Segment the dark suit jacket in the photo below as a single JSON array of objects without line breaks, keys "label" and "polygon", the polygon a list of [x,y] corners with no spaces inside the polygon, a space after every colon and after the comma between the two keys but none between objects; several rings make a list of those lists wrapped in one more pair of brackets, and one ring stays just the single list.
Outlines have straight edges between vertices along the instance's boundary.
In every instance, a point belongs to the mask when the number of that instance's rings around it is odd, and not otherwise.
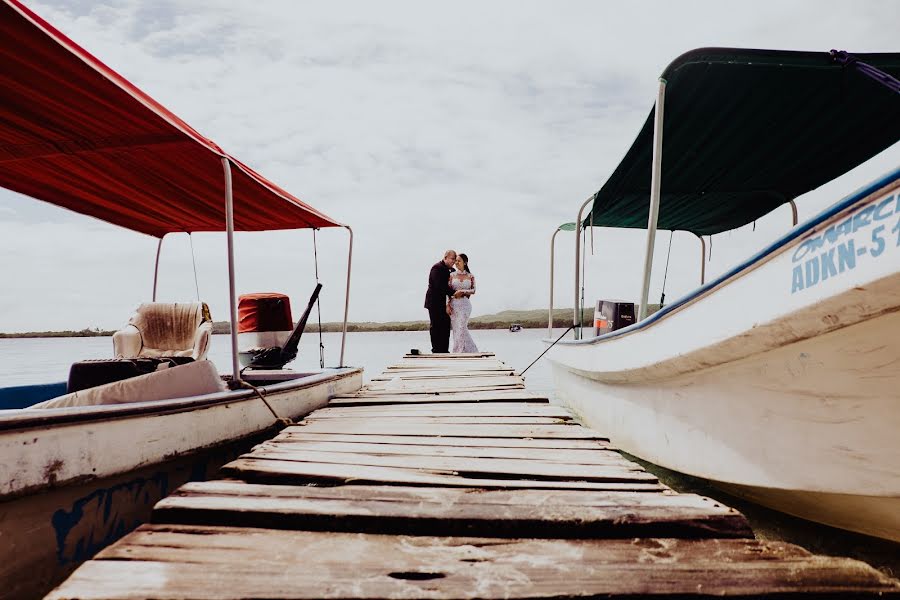
[{"label": "dark suit jacket", "polygon": [[439,261],[430,270],[428,286],[425,298],[424,308],[439,308],[445,306],[448,297],[453,295],[454,291],[450,288],[449,279],[452,269],[444,264],[443,261]]}]

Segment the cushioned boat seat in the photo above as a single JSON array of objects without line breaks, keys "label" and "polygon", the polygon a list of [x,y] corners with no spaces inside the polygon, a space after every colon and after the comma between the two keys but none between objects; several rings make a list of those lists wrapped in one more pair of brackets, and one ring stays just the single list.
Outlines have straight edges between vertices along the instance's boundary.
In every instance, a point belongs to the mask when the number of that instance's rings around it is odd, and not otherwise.
[{"label": "cushioned boat seat", "polygon": [[207,360],[201,360],[135,377],[75,392],[36,404],[28,408],[57,408],[119,404],[147,401],[176,399],[223,391],[227,389],[213,363]]},{"label": "cushioned boat seat", "polygon": [[206,303],[145,303],[140,305],[126,327],[113,335],[113,340],[115,356],[121,358],[137,358],[144,357],[153,358],[169,356],[190,357],[199,360],[204,360],[208,352],[212,325],[212,320]]}]

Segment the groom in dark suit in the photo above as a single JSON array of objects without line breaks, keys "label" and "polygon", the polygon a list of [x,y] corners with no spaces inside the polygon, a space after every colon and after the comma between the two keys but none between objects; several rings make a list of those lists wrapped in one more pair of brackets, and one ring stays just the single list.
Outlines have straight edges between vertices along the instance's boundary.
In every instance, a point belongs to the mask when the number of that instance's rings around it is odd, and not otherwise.
[{"label": "groom in dark suit", "polygon": [[447,301],[454,293],[449,284],[450,275],[457,256],[455,250],[449,250],[444,253],[444,258],[431,267],[424,307],[428,309],[430,322],[430,334],[433,353],[449,353],[449,342],[451,327],[450,317],[447,313]]}]

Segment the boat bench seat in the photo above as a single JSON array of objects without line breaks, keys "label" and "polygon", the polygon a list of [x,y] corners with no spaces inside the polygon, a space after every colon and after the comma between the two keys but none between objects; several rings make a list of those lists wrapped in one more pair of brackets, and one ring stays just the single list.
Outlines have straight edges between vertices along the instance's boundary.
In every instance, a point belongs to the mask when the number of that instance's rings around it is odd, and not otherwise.
[{"label": "boat bench seat", "polygon": [[107,405],[182,398],[195,396],[223,391],[227,389],[214,364],[206,359],[160,370],[135,377],[74,392],[33,405],[28,409],[43,408],[61,408],[83,406]]}]

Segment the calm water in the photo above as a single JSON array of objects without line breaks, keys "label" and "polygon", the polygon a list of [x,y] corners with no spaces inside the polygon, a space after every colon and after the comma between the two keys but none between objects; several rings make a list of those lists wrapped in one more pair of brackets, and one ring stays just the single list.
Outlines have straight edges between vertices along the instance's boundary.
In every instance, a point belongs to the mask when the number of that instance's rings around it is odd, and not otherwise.
[{"label": "calm water", "polygon": [[[89,338],[56,338],[0,339],[0,387],[66,381],[70,365],[73,361],[112,357],[112,339],[108,337]],[[379,374],[390,364],[395,363],[413,347],[429,352],[430,344],[428,331],[409,332],[348,333],[344,364],[364,367],[366,380]],[[540,339],[546,337],[546,329],[534,329],[511,333],[506,330],[475,330],[472,334],[480,350],[495,352],[498,358],[516,370],[522,370],[546,348]],[[306,333],[301,340],[299,357],[289,366],[296,370],[314,369],[319,367],[318,333]],[[546,393],[552,392],[552,381],[548,362],[543,358],[526,373],[526,382],[530,391]],[[230,337],[226,335],[213,335],[209,357],[221,372],[231,372]],[[324,333],[322,338],[325,349],[325,365],[330,366],[338,365],[340,354],[340,333]]]}]

